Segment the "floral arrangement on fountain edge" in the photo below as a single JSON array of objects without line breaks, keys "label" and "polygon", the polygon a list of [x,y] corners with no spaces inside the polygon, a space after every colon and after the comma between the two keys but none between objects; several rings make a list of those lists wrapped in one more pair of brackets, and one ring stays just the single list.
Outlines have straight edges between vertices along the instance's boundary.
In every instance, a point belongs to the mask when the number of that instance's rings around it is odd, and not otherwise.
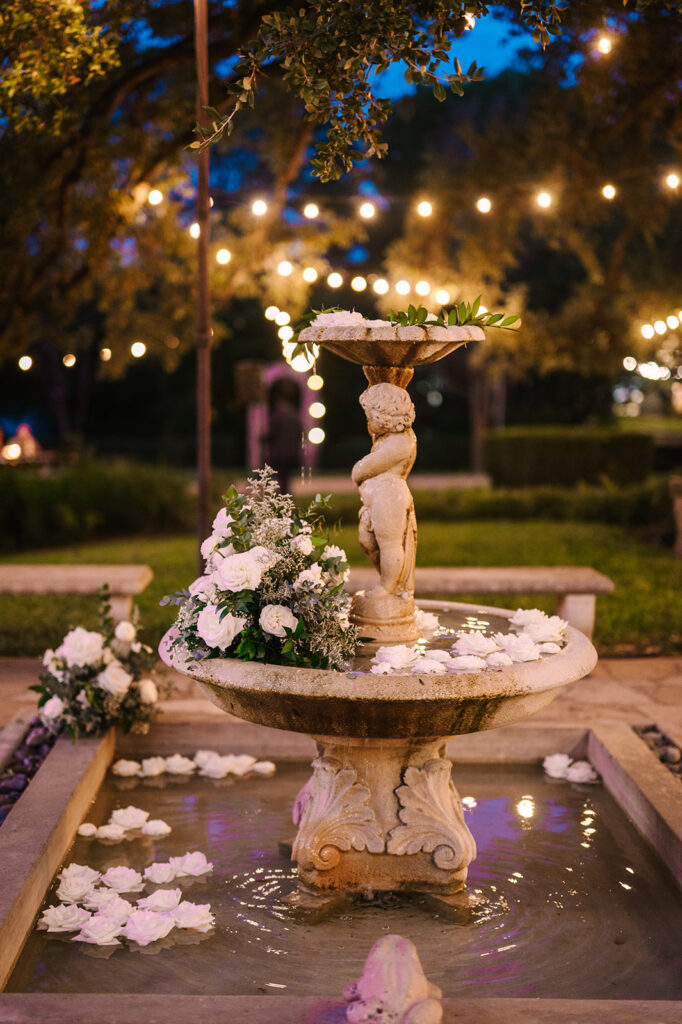
[{"label": "floral arrangement on fountain edge", "polygon": [[280,494],[272,469],[267,466],[248,481],[248,492],[244,496],[231,486],[213,523],[213,532],[202,544],[201,552],[206,561],[206,571],[186,590],[164,597],[161,603],[179,605],[175,637],[170,645],[171,654],[178,646],[188,651],[195,660],[226,657],[298,666],[343,669],[353,656],[358,639],[356,630],[349,620],[350,596],[343,591],[349,569],[345,552],[322,535],[325,528],[324,512],[330,502],[319,495],[300,515],[290,494]]},{"label": "floral arrangement on fountain edge", "polygon": [[137,622],[121,621],[115,625],[110,615],[109,591],[106,585],[100,592],[100,630],[92,631],[79,626],[69,631],[56,651],[48,648],[43,657],[44,672],[40,676],[41,683],[30,688],[41,694],[38,702],[41,718],[51,732],[57,733],[66,728],[74,740],[80,735],[90,735],[104,731],[113,725],[119,725],[127,732],[145,734],[158,710],[159,689],[150,674],[156,659],[153,650],[138,639]]}]

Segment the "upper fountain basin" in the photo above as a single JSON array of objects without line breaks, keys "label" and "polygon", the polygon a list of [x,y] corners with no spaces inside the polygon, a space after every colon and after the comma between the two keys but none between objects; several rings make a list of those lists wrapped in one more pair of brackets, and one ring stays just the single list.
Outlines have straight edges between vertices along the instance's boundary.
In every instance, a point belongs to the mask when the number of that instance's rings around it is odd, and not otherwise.
[{"label": "upper fountain basin", "polygon": [[[440,675],[376,675],[356,671],[344,672],[248,662],[232,658],[209,659],[197,662],[176,646],[172,658],[168,648],[175,632],[170,629],[161,643],[160,654],[166,664],[195,679],[207,697],[221,709],[240,718],[271,727],[329,737],[391,738],[448,736],[485,730],[521,721],[549,703],[561,687],[588,674],[597,662],[596,650],[579,630],[566,628],[566,644],[561,652],[536,662],[521,663],[499,670],[488,670]],[[467,609],[480,613],[483,608],[445,602],[419,602],[430,610]],[[486,609],[504,617],[513,614],[499,609]]]},{"label": "upper fountain basin", "polygon": [[435,362],[469,341],[483,341],[485,336],[481,328],[474,326],[456,326],[404,327],[387,325],[383,327],[368,327],[358,324],[345,326],[309,326],[300,332],[299,341],[309,344],[317,344],[352,362],[369,366],[396,367],[410,367]]}]

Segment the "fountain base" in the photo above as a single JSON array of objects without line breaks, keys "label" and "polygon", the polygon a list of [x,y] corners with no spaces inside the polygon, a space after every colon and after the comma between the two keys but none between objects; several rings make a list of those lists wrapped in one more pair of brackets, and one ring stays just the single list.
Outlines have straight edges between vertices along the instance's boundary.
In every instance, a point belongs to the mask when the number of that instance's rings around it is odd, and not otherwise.
[{"label": "fountain base", "polygon": [[350,615],[350,619],[357,627],[360,635],[380,644],[389,643],[413,643],[419,636],[419,632],[415,624],[414,615],[415,606],[412,594],[399,595],[359,591],[353,597]]}]

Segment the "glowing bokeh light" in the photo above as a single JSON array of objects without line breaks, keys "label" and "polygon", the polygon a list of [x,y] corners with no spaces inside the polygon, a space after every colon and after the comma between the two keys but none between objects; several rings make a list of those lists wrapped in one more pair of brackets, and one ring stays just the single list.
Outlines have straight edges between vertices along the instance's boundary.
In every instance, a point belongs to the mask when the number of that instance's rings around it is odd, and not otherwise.
[{"label": "glowing bokeh light", "polygon": [[423,217],[428,217],[432,214],[433,210],[432,204],[428,200],[423,200],[418,204],[417,209],[418,214]]},{"label": "glowing bokeh light", "polygon": [[431,292],[431,287],[429,283],[424,280],[419,280],[415,285],[415,290],[418,295],[422,296],[426,296]]},{"label": "glowing bokeh light", "polygon": [[441,289],[436,291],[434,297],[437,302],[442,305],[447,305],[450,301],[451,296],[449,292],[445,289]]},{"label": "glowing bokeh light", "polygon": [[367,287],[367,282],[365,278],[361,276],[355,276],[351,281],[351,288],[355,291],[359,292],[364,291]]},{"label": "glowing bokeh light", "polygon": [[217,251],[216,256],[216,260],[219,264],[224,265],[229,264],[231,257],[231,253],[227,248],[222,248]]},{"label": "glowing bokeh light", "polygon": [[251,208],[252,213],[256,216],[263,216],[267,211],[268,207],[266,202],[262,199],[258,199],[253,201]]},{"label": "glowing bokeh light", "polygon": [[315,391],[321,390],[324,384],[324,380],[320,375],[316,374],[312,374],[307,380],[307,386],[310,390]]},{"label": "glowing bokeh light", "polygon": [[327,283],[330,287],[335,288],[340,287],[343,283],[343,279],[342,275],[336,272],[333,272],[328,275],[327,279]]},{"label": "glowing bokeh light", "polygon": [[318,273],[316,269],[312,266],[308,266],[302,271],[302,276],[305,281],[309,283],[313,283],[318,277]]},{"label": "glowing bokeh light", "polygon": [[612,200],[616,195],[616,190],[614,186],[610,184],[606,184],[602,189],[602,195],[608,200]]},{"label": "glowing bokeh light", "polygon": [[411,291],[411,287],[408,281],[402,279],[397,282],[395,286],[396,292],[401,295],[407,295]]},{"label": "glowing bokeh light", "polygon": [[382,278],[378,278],[373,284],[373,289],[376,294],[383,295],[387,293],[389,289],[388,281]]},{"label": "glowing bokeh light", "polygon": [[26,372],[32,368],[33,361],[30,355],[25,355],[19,358],[18,363],[20,370]]},{"label": "glowing bokeh light", "polygon": [[312,427],[308,433],[308,438],[311,443],[317,445],[322,443],[325,439],[325,433],[323,429],[319,427]]},{"label": "glowing bokeh light", "polygon": [[131,355],[135,358],[141,358],[145,354],[147,349],[145,343],[141,341],[136,341],[131,344],[130,349]]},{"label": "glowing bokeh light", "polygon": [[189,228],[189,232],[192,238],[197,239],[200,235],[200,225],[195,221]]},{"label": "glowing bokeh light", "polygon": [[278,264],[277,271],[281,276],[289,276],[292,274],[293,268],[292,264],[288,260],[283,260]]},{"label": "glowing bokeh light", "polygon": [[306,204],[303,210],[303,215],[308,219],[315,219],[319,214],[319,208],[316,203],[312,202]]},{"label": "glowing bokeh light", "polygon": [[308,411],[311,417],[317,419],[321,418],[325,415],[326,411],[326,407],[323,403],[318,401],[311,404],[309,407]]},{"label": "glowing bokeh light", "polygon": [[154,206],[159,205],[163,200],[163,193],[158,189],[152,189],[149,193],[147,198],[149,203]]},{"label": "glowing bokeh light", "polygon": [[552,198],[550,194],[546,192],[539,192],[536,197],[536,204],[542,208],[548,208],[552,202]]},{"label": "glowing bokeh light", "polygon": [[477,209],[482,213],[489,213],[492,208],[492,203],[490,199],[485,196],[481,196],[478,200],[476,204]]},{"label": "glowing bokeh light", "polygon": [[287,312],[283,311],[279,311],[274,318],[274,322],[279,326],[284,326],[290,324],[290,316]]},{"label": "glowing bokeh light", "polygon": [[76,356],[72,353],[68,353],[64,355],[62,361],[64,366],[68,368],[73,367],[76,363]]},{"label": "glowing bokeh light", "polygon": [[274,321],[280,311],[278,307],[274,305],[269,305],[266,309],[264,313],[265,318],[269,320]]}]

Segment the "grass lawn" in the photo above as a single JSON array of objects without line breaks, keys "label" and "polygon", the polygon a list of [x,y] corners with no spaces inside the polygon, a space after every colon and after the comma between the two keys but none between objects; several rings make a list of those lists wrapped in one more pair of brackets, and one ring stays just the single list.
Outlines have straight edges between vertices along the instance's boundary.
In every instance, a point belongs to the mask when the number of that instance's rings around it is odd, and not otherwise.
[{"label": "grass lawn", "polygon": [[[615,580],[615,594],[598,598],[595,639],[601,653],[633,654],[653,653],[676,654],[682,652],[682,561],[667,550],[637,542],[622,528],[591,523],[499,520],[492,522],[426,522],[420,527],[418,561],[422,565],[590,565]],[[189,583],[195,576],[195,543],[192,537],[140,537],[28,552],[4,560],[18,563],[67,562],[82,563],[134,562],[150,564],[154,571],[154,580],[140,598],[139,605],[145,638],[155,645],[172,620],[174,609],[158,607],[160,597]],[[35,655],[52,646],[56,646],[70,625],[96,626],[96,598],[0,597],[0,655]],[[333,540],[345,547],[352,563],[364,564],[354,527],[344,527],[334,533]],[[552,609],[552,598],[505,598],[482,598],[484,603]]]}]

